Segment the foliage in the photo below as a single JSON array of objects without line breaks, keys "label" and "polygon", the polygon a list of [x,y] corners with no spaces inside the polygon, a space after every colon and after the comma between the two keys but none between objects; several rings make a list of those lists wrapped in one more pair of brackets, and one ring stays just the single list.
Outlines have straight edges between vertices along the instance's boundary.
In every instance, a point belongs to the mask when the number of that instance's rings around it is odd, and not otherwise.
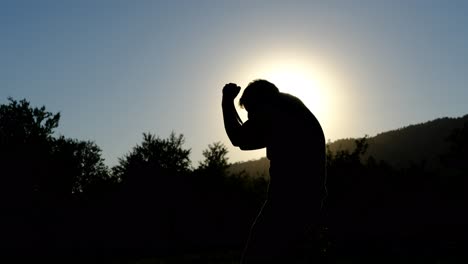
[{"label": "foliage", "polygon": [[327,151],[327,157],[328,167],[340,167],[344,165],[360,165],[362,157],[366,154],[369,146],[368,142],[368,138],[367,136],[361,139],[357,139],[353,142],[355,143],[355,147],[353,151],[349,153],[349,150],[340,150],[334,153],[330,150],[330,146],[328,144],[326,149]]},{"label": "foliage", "polygon": [[34,144],[41,140],[50,140],[55,128],[57,128],[60,117],[60,113],[54,114],[46,111],[44,105],[40,108],[36,107],[32,108],[29,102],[24,99],[19,102],[11,98],[8,98],[9,104],[0,106],[0,132],[2,148],[19,144]]},{"label": "foliage", "polygon": [[[190,166],[190,149],[184,148],[184,136],[173,133],[164,139],[150,133],[144,133],[142,142],[133,148],[110,173],[101,156],[101,150],[95,142],[54,136],[54,130],[58,127],[60,115],[47,112],[45,107],[33,108],[26,100],[16,101],[10,98],[8,104],[0,106],[0,160],[1,176],[0,207],[2,211],[0,248],[21,249],[22,253],[38,252],[43,255],[72,251],[78,248],[90,256],[109,253],[120,256],[190,256],[204,264],[212,256],[227,256],[226,261],[238,258],[252,221],[265,198],[267,179],[249,174],[247,167],[266,169],[268,160],[243,164],[229,164],[227,148],[220,142],[211,143],[203,153],[204,159],[194,171]],[[400,167],[374,156],[372,150],[382,141],[366,137],[351,141],[348,148],[335,149],[332,143],[327,146],[327,182],[328,196],[325,202],[322,229],[323,248],[332,263],[345,259],[360,263],[365,255],[406,256],[418,256],[422,254],[433,257],[439,254],[455,255],[461,252],[468,236],[466,211],[468,126],[466,121],[447,137],[446,150],[439,156],[442,166],[436,171],[423,162],[406,160],[406,166]],[[438,141],[443,141],[447,132],[442,127],[454,120],[444,119],[380,135],[386,146],[398,142],[414,153],[420,152],[417,137],[435,139],[435,132],[428,137],[421,128],[435,129],[440,132]],[[391,141],[392,136],[399,137],[407,132],[412,135],[404,140]],[[418,143],[408,142],[409,137]]]},{"label": "foliage", "polygon": [[189,172],[191,162],[189,157],[191,149],[183,149],[183,144],[185,140],[182,134],[178,135],[172,132],[168,139],[162,139],[150,133],[143,133],[143,140],[141,144],[134,147],[132,151],[123,158],[119,159],[119,164],[113,168],[113,172],[116,177],[122,179],[133,170],[144,167],[151,167],[158,171],[162,171],[167,174],[184,174]]},{"label": "foliage", "polygon": [[443,163],[446,167],[450,167],[466,173],[468,172],[468,120],[462,128],[458,128],[454,130],[447,138],[447,140],[450,145],[449,152],[441,157]]},{"label": "foliage", "polygon": [[62,175],[59,175],[63,178],[69,177],[72,183],[71,188],[72,192],[83,192],[88,187],[100,181],[104,181],[111,180],[107,166],[104,164],[104,160],[101,156],[101,150],[94,142],[88,141],[82,141],[75,139],[66,138],[62,136],[53,141],[53,145],[52,154],[54,161],[60,168]]},{"label": "foliage", "polygon": [[241,162],[237,162],[233,164],[232,163],[228,169],[228,172],[235,175],[241,175],[246,174],[250,176],[251,177],[258,178],[262,178],[268,180],[269,178],[269,172],[270,160],[265,157],[262,158],[257,160],[253,160]]},{"label": "foliage", "polygon": [[208,149],[204,150],[202,154],[205,158],[199,165],[198,169],[199,173],[224,177],[228,176],[227,175],[227,170],[229,167],[228,159],[227,157],[228,151],[226,147],[220,142],[216,142],[208,145]]},{"label": "foliage", "polygon": [[9,104],[0,106],[0,131],[1,139],[0,153],[3,172],[10,177],[4,179],[8,188],[11,192],[23,195],[34,195],[34,193],[51,198],[52,193],[56,198],[69,196],[74,192],[81,192],[92,182],[108,179],[108,172],[101,155],[101,150],[96,144],[90,141],[81,141],[61,136],[57,138],[53,136],[54,130],[59,124],[60,114],[48,112],[45,107],[31,107],[29,102],[24,99],[18,102],[9,97]]}]

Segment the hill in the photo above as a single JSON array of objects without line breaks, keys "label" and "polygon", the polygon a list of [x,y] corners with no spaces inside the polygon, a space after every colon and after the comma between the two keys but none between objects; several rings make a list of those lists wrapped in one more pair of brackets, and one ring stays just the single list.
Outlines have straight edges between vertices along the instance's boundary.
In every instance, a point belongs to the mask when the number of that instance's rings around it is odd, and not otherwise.
[{"label": "hill", "polygon": [[[372,156],[377,160],[383,160],[398,168],[406,167],[413,163],[420,164],[424,161],[428,167],[434,168],[439,166],[439,157],[448,151],[449,145],[447,141],[448,136],[457,128],[462,128],[464,124],[468,122],[468,115],[458,118],[441,118],[423,123],[408,126],[398,129],[378,134],[376,136],[368,138],[369,147],[366,156]],[[330,151],[335,152],[341,150],[352,150],[354,147],[354,138],[342,139],[328,144]]]},{"label": "hill", "polygon": [[[397,129],[380,133],[375,136],[368,138],[369,147],[364,158],[372,156],[377,160],[383,160],[398,168],[408,167],[413,163],[420,164],[424,162],[428,168],[435,168],[439,166],[439,156],[447,152],[449,145],[446,138],[457,128],[462,128],[464,124],[468,122],[468,115],[465,116],[457,118],[453,118],[445,117],[422,123],[411,125]],[[244,170],[248,174],[254,177],[268,177],[268,172],[269,160],[265,157],[260,159],[232,164],[230,168],[230,172],[238,173]],[[344,150],[352,151],[355,147],[355,138],[345,138],[327,144],[329,149],[333,152]]]},{"label": "hill", "polygon": [[257,160],[252,160],[244,162],[238,162],[230,165],[228,172],[232,174],[238,175],[244,173],[255,178],[268,178],[269,176],[269,167],[270,161],[265,157],[262,158]]}]

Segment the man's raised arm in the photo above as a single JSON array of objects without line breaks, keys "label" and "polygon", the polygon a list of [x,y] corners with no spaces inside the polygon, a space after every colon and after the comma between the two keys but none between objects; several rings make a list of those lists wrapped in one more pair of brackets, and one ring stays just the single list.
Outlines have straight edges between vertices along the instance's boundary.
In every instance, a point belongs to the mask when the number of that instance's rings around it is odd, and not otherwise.
[{"label": "man's raised arm", "polygon": [[240,91],[240,87],[233,83],[229,83],[224,86],[223,91],[222,105],[224,124],[226,132],[231,142],[235,146],[240,146],[240,136],[241,131],[242,123],[235,108],[234,101],[235,97],[237,96]]}]

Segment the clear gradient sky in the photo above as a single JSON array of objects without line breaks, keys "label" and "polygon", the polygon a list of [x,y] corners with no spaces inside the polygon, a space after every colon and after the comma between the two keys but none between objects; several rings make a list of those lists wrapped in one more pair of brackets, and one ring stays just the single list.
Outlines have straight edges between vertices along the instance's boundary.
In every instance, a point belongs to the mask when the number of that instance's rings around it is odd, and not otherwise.
[{"label": "clear gradient sky", "polygon": [[317,116],[329,140],[350,137],[372,136],[380,132],[445,116],[458,117],[468,113],[468,1],[256,1],[135,1],[101,0],[91,1],[1,0],[0,5],[0,103],[6,103],[9,96],[18,99],[26,98],[35,106],[45,105],[48,110],[62,115],[58,133],[69,137],[95,141],[102,149],[107,164],[112,165],[141,141],[143,132],[151,132],[165,138],[173,131],[184,134],[186,138],[185,146],[192,149],[191,159],[195,167],[202,158],[202,150],[215,141],[223,141],[229,148],[230,162],[259,158],[265,155],[265,150],[244,152],[232,147],[224,131],[221,109],[221,89],[225,83],[236,82],[244,88],[252,79],[265,78],[277,84],[280,90],[299,96]]}]

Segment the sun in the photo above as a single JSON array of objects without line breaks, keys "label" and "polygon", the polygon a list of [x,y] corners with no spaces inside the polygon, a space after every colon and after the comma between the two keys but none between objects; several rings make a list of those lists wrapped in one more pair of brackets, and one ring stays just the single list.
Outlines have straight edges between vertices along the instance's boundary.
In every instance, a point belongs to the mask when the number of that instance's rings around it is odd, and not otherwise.
[{"label": "sun", "polygon": [[315,79],[312,72],[308,72],[301,68],[291,67],[279,67],[263,74],[267,80],[275,84],[280,90],[282,92],[291,94],[299,98],[309,107],[318,111],[324,107],[321,105],[323,94],[321,90],[320,84],[316,78]]},{"label": "sun", "polygon": [[265,79],[271,82],[277,86],[281,92],[288,93],[297,97],[320,119],[324,120],[328,117],[327,104],[329,100],[328,88],[329,84],[323,74],[317,69],[309,65],[302,63],[294,62],[296,63],[287,63],[271,64],[263,68],[264,69],[257,78]]},{"label": "sun", "polygon": [[[325,57],[319,56],[312,56],[305,53],[276,52],[272,53],[268,52],[264,56],[260,56],[244,61],[242,67],[236,71],[233,80],[239,80],[238,84],[244,88],[252,81],[258,79],[264,79],[271,82],[276,85],[281,92],[290,94],[299,98],[317,118],[325,131],[331,138],[336,126],[341,121],[339,113],[343,103],[343,99],[347,93],[343,90],[343,78],[332,64],[327,61]],[[243,109],[239,109],[239,114],[243,120],[247,119],[247,113]]]},{"label": "sun", "polygon": [[[264,79],[271,82],[276,85],[281,92],[290,94],[299,98],[315,116],[321,124],[327,139],[331,139],[336,138],[337,129],[343,122],[341,110],[348,99],[352,97],[345,89],[346,85],[346,75],[342,75],[338,68],[333,62],[334,60],[329,58],[324,55],[318,55],[314,56],[306,52],[288,52],[274,51],[256,56],[248,57],[239,64],[226,79],[233,80],[244,89],[251,82],[257,79]],[[263,152],[251,153],[242,152],[243,159],[260,158],[264,154]],[[242,120],[248,120],[248,113],[236,104],[238,108],[238,112]]]}]

